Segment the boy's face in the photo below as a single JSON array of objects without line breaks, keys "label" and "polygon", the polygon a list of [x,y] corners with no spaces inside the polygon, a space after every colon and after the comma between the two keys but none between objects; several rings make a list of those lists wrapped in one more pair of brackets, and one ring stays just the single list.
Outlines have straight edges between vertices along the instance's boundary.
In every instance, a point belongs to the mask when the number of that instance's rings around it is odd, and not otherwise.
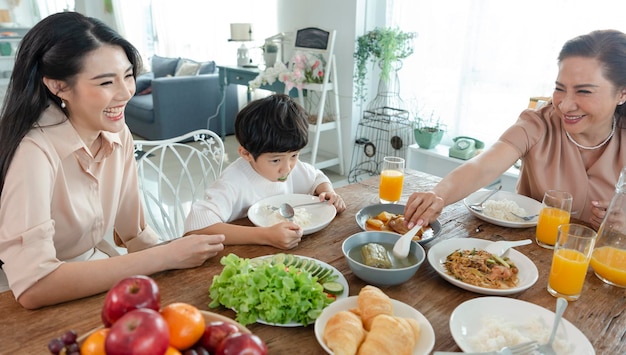
[{"label": "boy's face", "polygon": [[255,160],[251,154],[244,148],[240,146],[239,151],[240,156],[249,162],[253,169],[262,176],[273,182],[281,182],[286,180],[289,174],[298,161],[299,151],[275,153],[263,153]]}]

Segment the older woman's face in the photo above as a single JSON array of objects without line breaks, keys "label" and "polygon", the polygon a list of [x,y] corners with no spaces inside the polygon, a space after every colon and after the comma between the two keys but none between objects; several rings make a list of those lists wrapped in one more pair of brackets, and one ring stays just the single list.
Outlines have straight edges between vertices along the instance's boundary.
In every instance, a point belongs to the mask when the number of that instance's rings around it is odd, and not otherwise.
[{"label": "older woman's face", "polygon": [[83,60],[83,70],[76,77],[75,82],[69,93],[65,98],[70,119],[81,136],[90,136],[101,131],[118,132],[125,126],[124,110],[128,101],[134,94],[136,89],[132,65],[121,47],[105,45],[88,54]]},{"label": "older woman's face", "polygon": [[615,87],[604,75],[601,64],[598,60],[584,57],[569,57],[561,61],[553,95],[553,103],[560,115],[566,130],[573,134],[583,134],[588,133],[593,134],[594,130],[603,135],[607,128],[611,127],[616,106],[620,101],[624,100],[626,95],[619,91]]}]

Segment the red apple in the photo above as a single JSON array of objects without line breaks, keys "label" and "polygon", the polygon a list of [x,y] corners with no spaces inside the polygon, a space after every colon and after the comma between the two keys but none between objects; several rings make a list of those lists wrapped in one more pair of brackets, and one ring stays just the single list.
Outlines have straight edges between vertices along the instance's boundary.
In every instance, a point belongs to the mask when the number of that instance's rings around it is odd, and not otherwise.
[{"label": "red apple", "polygon": [[221,321],[213,321],[206,324],[204,333],[202,337],[199,341],[203,348],[207,349],[212,355],[216,351],[218,347],[222,340],[232,333],[237,333],[241,331],[234,324]]},{"label": "red apple", "polygon": [[143,355],[163,355],[168,349],[170,336],[168,325],[164,319],[158,312],[151,309],[144,308],[130,311],[125,314],[112,325],[105,340],[105,350],[107,355],[120,355],[124,354]]},{"label": "red apple", "polygon": [[267,345],[257,336],[253,334],[243,333],[232,333],[223,340],[215,353],[217,355],[268,355],[268,350]]},{"label": "red apple", "polygon": [[121,280],[108,291],[102,308],[101,315],[102,321],[105,327],[109,327],[113,324],[126,313],[135,309],[146,308],[159,311],[160,307],[160,294],[158,286],[152,278],[141,275],[135,275]]}]

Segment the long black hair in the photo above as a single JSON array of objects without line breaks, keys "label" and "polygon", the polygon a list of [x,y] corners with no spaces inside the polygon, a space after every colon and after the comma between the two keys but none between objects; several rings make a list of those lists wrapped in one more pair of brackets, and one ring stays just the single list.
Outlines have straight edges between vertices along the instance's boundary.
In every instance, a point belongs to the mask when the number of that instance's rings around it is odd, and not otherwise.
[{"label": "long black hair", "polygon": [[[559,63],[566,58],[576,56],[597,59],[601,64],[603,69],[604,77],[612,83],[619,90],[626,88],[626,34],[616,30],[598,30],[574,38],[566,42],[559,53],[558,60]],[[615,114],[622,122],[626,116],[626,104],[616,106]]]},{"label": "long black hair", "polygon": [[133,66],[135,76],[141,69],[141,58],[136,48],[116,32],[99,20],[73,12],[63,12],[51,15],[38,23],[25,35],[20,44],[0,116],[0,196],[4,185],[7,172],[18,146],[25,135],[32,129],[42,113],[51,103],[61,107],[61,100],[44,85],[43,78],[47,77],[51,79],[65,81],[71,88],[75,83],[75,76],[82,71],[84,59],[86,55],[104,45],[115,45],[121,47]]}]

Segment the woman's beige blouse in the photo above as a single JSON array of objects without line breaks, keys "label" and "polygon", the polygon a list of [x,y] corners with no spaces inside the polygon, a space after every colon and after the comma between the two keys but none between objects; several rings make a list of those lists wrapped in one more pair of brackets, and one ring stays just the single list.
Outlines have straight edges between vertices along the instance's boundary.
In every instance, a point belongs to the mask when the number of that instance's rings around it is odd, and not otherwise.
[{"label": "woman's beige blouse", "polygon": [[103,240],[107,231],[115,231],[117,242],[127,247],[130,252],[142,249],[157,242],[158,236],[146,226],[138,191],[137,178],[132,136],[126,126],[120,133],[101,132],[103,145],[95,157],[91,155],[70,122],[57,107],[50,107],[45,111],[36,127],[27,134],[20,144],[8,171],[0,202],[0,259],[4,262],[3,269],[16,299],[33,284],[54,270],[65,261],[87,259],[94,253],[95,246]]},{"label": "woman's beige blouse", "polygon": [[528,110],[523,112],[516,123],[502,134],[500,140],[514,146],[522,158],[522,164],[517,189],[519,193],[542,202],[545,190],[554,189],[568,191],[573,197],[572,217],[589,222],[591,215],[591,201],[611,201],[621,169],[626,165],[626,135],[618,122],[614,135],[606,145],[600,148],[603,155],[587,170],[581,156],[581,150],[568,139],[562,126],[562,122],[552,105],[548,105],[536,111]]}]

